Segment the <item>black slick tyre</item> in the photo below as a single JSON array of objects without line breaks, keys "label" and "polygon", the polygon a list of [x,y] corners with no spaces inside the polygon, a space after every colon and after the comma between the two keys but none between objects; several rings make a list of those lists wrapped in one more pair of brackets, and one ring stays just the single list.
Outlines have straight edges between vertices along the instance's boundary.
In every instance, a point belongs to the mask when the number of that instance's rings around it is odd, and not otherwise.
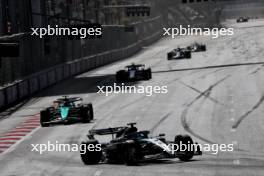
[{"label": "black slick tyre", "polygon": [[[191,137],[188,135],[183,135],[185,136],[179,135],[175,137],[174,143],[178,145],[178,147],[179,149],[181,144],[182,144],[186,146],[188,146],[184,151],[180,151],[180,152],[184,152],[184,154],[179,156],[179,159],[182,161],[188,161],[192,159],[194,155],[194,151],[191,149],[194,147],[190,147],[193,145],[193,141]],[[188,150],[189,149],[191,150]]]},{"label": "black slick tyre", "polygon": [[50,121],[50,113],[48,109],[44,110],[43,109],[40,113],[40,125],[43,127],[48,127],[49,125],[50,124],[46,123]]},{"label": "black slick tyre", "polygon": [[81,145],[81,147],[80,154],[82,162],[86,165],[90,165],[97,164],[101,161],[102,155],[102,151],[98,151],[94,150],[92,151],[87,149],[90,148],[87,146],[92,145],[94,145],[94,149],[95,147],[95,146],[99,144],[100,143],[96,140],[90,140],[86,142],[82,142]]},{"label": "black slick tyre", "polygon": [[80,114],[81,120],[83,123],[87,123],[90,122],[90,116],[89,109],[88,105],[83,105],[80,110]]},{"label": "black slick tyre", "polygon": [[133,166],[138,165],[137,153],[137,149],[135,145],[133,144],[128,144],[124,146],[123,155],[123,159],[124,163],[128,166]]}]

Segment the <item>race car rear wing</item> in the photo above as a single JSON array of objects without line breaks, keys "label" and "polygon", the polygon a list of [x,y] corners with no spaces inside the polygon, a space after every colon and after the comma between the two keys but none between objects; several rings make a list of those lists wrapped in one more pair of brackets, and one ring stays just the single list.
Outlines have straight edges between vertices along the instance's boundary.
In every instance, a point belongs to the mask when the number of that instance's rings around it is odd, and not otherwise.
[{"label": "race car rear wing", "polygon": [[133,68],[145,67],[145,65],[143,64],[135,64],[133,65],[129,65],[124,68],[130,68],[135,67]]},{"label": "race car rear wing", "polygon": [[115,134],[128,127],[113,127],[115,128],[111,128],[99,129],[89,130],[89,134],[92,135],[104,135]]}]

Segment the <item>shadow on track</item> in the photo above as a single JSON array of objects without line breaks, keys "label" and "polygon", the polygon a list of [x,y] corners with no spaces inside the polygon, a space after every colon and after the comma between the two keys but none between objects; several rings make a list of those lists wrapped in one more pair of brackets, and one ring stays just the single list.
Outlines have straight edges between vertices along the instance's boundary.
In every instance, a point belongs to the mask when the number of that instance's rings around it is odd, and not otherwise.
[{"label": "shadow on track", "polygon": [[[115,76],[116,75],[94,75],[96,76],[82,77],[76,77],[69,79],[51,87],[46,89],[35,96],[36,97],[59,96],[62,95],[83,94],[96,93],[100,90],[97,86],[103,87],[101,86],[113,86],[116,81]],[[123,85],[128,86],[136,85],[138,83],[136,82],[130,82]],[[121,86],[121,84],[116,84],[117,86]]]},{"label": "shadow on track", "polygon": [[[162,165],[175,164],[186,163],[190,163],[200,161],[196,159],[193,159],[189,161],[181,161],[178,159],[174,160],[173,158],[172,160],[166,159],[161,159],[159,160],[151,160],[138,163],[138,165],[133,166],[136,167],[145,166],[158,165]],[[124,165],[124,163],[120,162],[103,162],[98,164],[105,165]]]}]

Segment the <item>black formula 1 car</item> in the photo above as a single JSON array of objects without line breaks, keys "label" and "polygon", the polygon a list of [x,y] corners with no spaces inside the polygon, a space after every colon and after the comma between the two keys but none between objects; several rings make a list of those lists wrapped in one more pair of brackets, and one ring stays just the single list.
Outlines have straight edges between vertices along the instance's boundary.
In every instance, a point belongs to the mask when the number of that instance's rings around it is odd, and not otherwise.
[{"label": "black formula 1 car", "polygon": [[248,22],[249,18],[247,17],[240,17],[237,19],[237,23],[243,23]]},{"label": "black formula 1 car", "polygon": [[137,64],[132,64],[127,66],[126,65],[126,70],[121,70],[116,73],[116,82],[120,83],[123,82],[137,81],[144,80],[148,80],[152,78],[152,75],[151,68],[145,69],[145,65],[140,64],[136,65]]},{"label": "black formula 1 car", "polygon": [[167,53],[167,58],[168,60],[177,59],[183,59],[185,58],[190,59],[191,57],[191,50],[190,50],[186,48],[178,48],[171,51],[172,52]]},{"label": "black formula 1 car", "polygon": [[[175,141],[170,142],[165,139],[165,134],[161,134],[155,137],[149,137],[149,131],[138,131],[133,122],[127,125],[129,126],[111,128],[90,130],[88,136],[87,134],[88,139],[82,142],[80,151],[87,151],[85,152],[80,152],[81,158],[84,164],[88,165],[93,164],[98,164],[99,162],[118,163],[123,163],[127,165],[136,165],[142,162],[147,161],[153,161],[161,159],[178,158],[182,161],[188,161],[192,159],[194,155],[202,155],[199,145],[196,142],[196,150],[192,150],[191,147],[180,150],[176,147],[174,148],[170,146],[175,145],[181,146],[180,145],[184,144],[189,145],[194,143],[191,137],[187,135],[177,135],[174,140]],[[100,143],[95,139],[94,135],[112,135],[112,141],[105,143]],[[94,145],[97,149],[99,144],[101,146],[100,150],[88,150],[88,148],[92,149]]]},{"label": "black formula 1 car", "polygon": [[49,107],[44,110],[43,109],[40,113],[40,123],[42,127],[46,127],[50,125],[51,124],[61,123],[65,123],[76,122],[77,121],[85,123],[89,122],[94,119],[93,118],[94,114],[93,113],[93,108],[91,103],[87,104],[82,104],[82,98],[77,97],[69,98],[66,96],[58,99],[53,102],[53,106]]},{"label": "black formula 1 car", "polygon": [[206,45],[204,44],[200,44],[195,42],[195,43],[190,46],[189,46],[186,48],[192,52],[201,52],[206,51]]}]

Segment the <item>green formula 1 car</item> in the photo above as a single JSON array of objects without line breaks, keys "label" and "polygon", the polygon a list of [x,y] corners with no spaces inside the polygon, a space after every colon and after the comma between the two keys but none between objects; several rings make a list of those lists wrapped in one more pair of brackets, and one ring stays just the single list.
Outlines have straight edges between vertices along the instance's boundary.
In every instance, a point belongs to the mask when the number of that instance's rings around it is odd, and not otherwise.
[{"label": "green formula 1 car", "polygon": [[82,103],[82,98],[76,97],[70,98],[66,96],[58,99],[53,102],[53,106],[51,106],[40,112],[40,123],[42,127],[46,127],[52,124],[66,123],[75,122],[80,122],[87,123],[93,120],[93,115],[94,117],[93,111],[93,107],[91,103],[85,104]]}]

